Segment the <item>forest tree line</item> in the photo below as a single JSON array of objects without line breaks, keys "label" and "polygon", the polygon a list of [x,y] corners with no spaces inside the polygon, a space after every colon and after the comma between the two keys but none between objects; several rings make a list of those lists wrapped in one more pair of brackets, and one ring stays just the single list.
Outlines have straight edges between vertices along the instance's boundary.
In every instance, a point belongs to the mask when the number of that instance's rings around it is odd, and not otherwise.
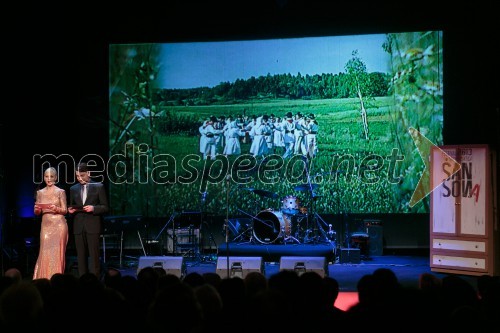
[{"label": "forest tree line", "polygon": [[[302,75],[299,71],[298,75],[282,74],[253,77],[246,80],[238,78],[234,83],[222,82],[214,87],[202,87],[186,89],[156,89],[153,100],[166,106],[178,106],[230,104],[258,99],[330,99],[350,98],[357,97],[357,91],[349,81],[349,75],[344,73],[328,74]],[[372,97],[388,96],[391,78],[389,74],[377,72],[367,73],[369,84],[365,86]]]}]

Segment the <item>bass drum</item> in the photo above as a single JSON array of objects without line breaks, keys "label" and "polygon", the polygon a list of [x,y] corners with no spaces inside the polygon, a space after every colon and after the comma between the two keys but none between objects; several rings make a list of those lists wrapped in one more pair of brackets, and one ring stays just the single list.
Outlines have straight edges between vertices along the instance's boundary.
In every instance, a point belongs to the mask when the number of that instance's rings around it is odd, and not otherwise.
[{"label": "bass drum", "polygon": [[253,220],[253,233],[256,240],[261,243],[266,244],[270,244],[276,242],[277,240],[286,236],[290,236],[291,229],[289,216],[278,211],[265,210],[258,213],[256,217]]}]

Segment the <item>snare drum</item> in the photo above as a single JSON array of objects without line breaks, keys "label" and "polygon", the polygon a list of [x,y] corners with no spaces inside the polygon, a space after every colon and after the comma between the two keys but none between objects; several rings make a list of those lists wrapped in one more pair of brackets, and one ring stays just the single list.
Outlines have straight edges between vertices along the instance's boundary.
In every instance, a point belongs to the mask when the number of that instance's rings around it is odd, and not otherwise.
[{"label": "snare drum", "polygon": [[261,243],[266,244],[270,244],[285,236],[289,236],[291,230],[289,217],[281,212],[269,210],[265,210],[258,213],[256,217],[253,220],[253,232],[255,239]]},{"label": "snare drum", "polygon": [[290,195],[283,198],[282,203],[282,212],[289,215],[294,215],[299,213],[300,201],[297,197]]}]

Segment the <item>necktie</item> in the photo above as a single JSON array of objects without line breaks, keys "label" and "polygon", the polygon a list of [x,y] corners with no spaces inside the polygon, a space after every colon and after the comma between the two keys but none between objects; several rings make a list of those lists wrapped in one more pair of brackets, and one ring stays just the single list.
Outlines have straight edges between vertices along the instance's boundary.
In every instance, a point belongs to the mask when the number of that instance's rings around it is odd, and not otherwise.
[{"label": "necktie", "polygon": [[85,203],[87,195],[87,186],[88,186],[86,183],[84,186],[83,184],[82,197],[82,202]]}]

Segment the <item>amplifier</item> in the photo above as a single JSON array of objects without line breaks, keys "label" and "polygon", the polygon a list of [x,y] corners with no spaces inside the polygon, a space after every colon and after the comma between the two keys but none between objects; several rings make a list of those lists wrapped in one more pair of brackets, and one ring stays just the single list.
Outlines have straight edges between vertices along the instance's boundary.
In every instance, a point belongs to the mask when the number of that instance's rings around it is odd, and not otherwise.
[{"label": "amplifier", "polygon": [[186,228],[180,228],[176,229],[167,229],[166,246],[167,250],[170,254],[174,252],[174,241],[177,252],[183,252],[182,249],[191,250],[199,248],[200,242],[200,229]]},{"label": "amplifier", "polygon": [[360,249],[358,248],[341,248],[340,251],[340,263],[343,264],[347,263],[358,264],[361,262],[360,253]]}]

